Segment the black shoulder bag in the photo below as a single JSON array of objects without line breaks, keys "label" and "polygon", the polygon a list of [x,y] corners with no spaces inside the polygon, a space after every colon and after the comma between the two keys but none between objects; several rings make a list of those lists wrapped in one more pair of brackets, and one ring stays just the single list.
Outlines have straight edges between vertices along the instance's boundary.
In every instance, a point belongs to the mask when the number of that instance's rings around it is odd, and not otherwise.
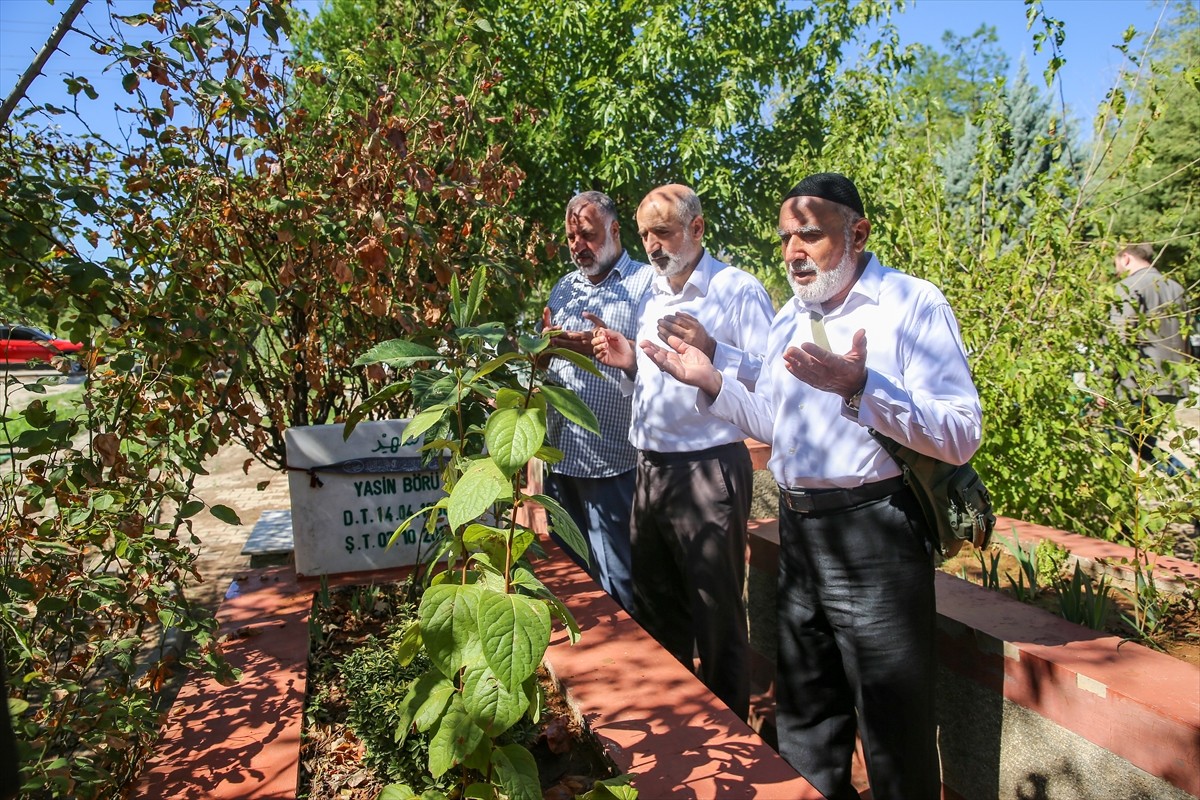
[{"label": "black shoulder bag", "polygon": [[996,521],[989,494],[980,477],[970,464],[954,465],[917,452],[870,428],[870,433],[900,466],[906,483],[911,487],[931,528],[936,534],[935,544],[944,558],[953,557],[967,541],[980,549],[988,547]]}]

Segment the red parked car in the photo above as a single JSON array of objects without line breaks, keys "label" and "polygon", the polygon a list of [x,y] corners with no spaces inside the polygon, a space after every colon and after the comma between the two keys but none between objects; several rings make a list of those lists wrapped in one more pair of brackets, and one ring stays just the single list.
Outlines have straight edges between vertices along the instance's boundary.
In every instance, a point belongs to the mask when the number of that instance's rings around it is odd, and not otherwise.
[{"label": "red parked car", "polygon": [[0,325],[0,364],[24,365],[30,361],[48,363],[55,355],[71,355],[83,350],[83,344],[57,338],[36,328],[17,325]]}]

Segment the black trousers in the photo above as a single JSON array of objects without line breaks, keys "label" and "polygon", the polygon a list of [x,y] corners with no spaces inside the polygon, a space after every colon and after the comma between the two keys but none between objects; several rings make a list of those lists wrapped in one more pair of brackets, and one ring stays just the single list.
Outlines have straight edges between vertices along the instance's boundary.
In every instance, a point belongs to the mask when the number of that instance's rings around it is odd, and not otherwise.
[{"label": "black trousers", "polygon": [[699,677],[712,692],[744,720],[749,710],[749,645],[744,593],[746,562],[747,526],[754,477],[748,450],[742,441],[694,453],[659,454],[639,451],[631,529],[632,563],[634,594],[632,616],[668,651],[692,670],[694,653],[699,653]]},{"label": "black trousers", "polygon": [[941,795],[934,701],[935,670],[935,605],[932,564],[924,519],[910,490],[905,488],[895,495],[845,510],[803,516],[780,506],[781,561],[778,580],[777,726],[780,754],[830,800],[858,797],[850,781],[856,727],[861,737],[872,794],[876,800],[935,800]]}]

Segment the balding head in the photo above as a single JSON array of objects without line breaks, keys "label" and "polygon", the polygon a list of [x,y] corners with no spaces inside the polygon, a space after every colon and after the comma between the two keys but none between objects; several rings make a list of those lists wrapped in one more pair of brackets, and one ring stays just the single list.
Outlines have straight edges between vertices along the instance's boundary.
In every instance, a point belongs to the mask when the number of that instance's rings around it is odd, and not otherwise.
[{"label": "balding head", "polygon": [[647,256],[659,275],[665,276],[674,291],[679,293],[703,254],[701,239],[705,227],[698,196],[691,188],[677,184],[670,184],[653,189],[642,201],[637,210],[638,232]]},{"label": "balding head", "polygon": [[702,211],[699,197],[690,187],[680,184],[667,184],[654,189],[646,195],[639,206],[639,214],[643,206],[650,204],[662,204],[665,209],[671,209],[675,218],[680,224],[685,226],[696,218],[702,218]]}]

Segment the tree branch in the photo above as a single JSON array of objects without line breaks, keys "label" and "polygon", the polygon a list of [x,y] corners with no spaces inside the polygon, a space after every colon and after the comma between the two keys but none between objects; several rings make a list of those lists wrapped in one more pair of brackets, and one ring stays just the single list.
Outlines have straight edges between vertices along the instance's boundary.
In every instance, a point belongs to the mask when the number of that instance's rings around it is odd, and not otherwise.
[{"label": "tree branch", "polygon": [[0,127],[4,127],[16,106],[24,96],[33,81],[41,72],[51,54],[57,50],[62,39],[89,0],[72,0],[72,4],[65,12],[44,46],[24,73],[13,90],[0,108]]}]

